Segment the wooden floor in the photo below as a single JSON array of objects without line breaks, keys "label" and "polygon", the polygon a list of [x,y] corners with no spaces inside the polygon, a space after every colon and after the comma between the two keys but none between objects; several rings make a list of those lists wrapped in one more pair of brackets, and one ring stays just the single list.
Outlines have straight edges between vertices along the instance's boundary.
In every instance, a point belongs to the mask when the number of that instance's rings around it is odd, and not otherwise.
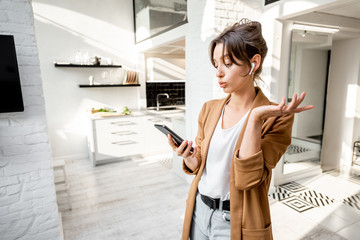
[{"label": "wooden floor", "polygon": [[83,240],[99,239],[108,240],[115,239],[128,240],[171,239],[179,239],[181,234],[186,197],[189,187],[187,183],[171,171],[165,157],[128,160],[100,166],[93,168],[87,159],[81,160],[67,161],[67,172],[71,195],[72,210],[68,210],[66,197],[62,195],[58,197],[59,208],[62,213],[64,236],[66,240]]},{"label": "wooden floor", "polygon": [[[58,195],[59,208],[62,213],[63,227],[65,240],[173,240],[180,239],[186,200],[189,186],[185,181],[173,173],[171,169],[171,154],[147,158],[140,158],[99,166],[93,168],[87,159],[70,161],[66,162],[68,179],[70,183],[71,201],[74,208],[69,211],[65,195]],[[331,224],[338,224],[335,222],[330,224],[322,222],[318,223],[276,200],[269,198],[273,225],[274,240],[301,239],[332,240],[344,239],[332,230]],[[327,214],[324,210],[319,209],[320,213]]]}]

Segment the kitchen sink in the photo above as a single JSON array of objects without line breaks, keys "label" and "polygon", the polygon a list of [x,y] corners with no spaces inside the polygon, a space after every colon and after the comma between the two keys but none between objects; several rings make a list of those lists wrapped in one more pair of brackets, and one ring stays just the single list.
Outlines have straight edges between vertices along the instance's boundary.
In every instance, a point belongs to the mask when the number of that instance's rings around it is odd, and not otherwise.
[{"label": "kitchen sink", "polygon": [[158,108],[160,109],[156,111],[162,111],[173,110],[177,110],[177,107],[160,107],[162,108]]},{"label": "kitchen sink", "polygon": [[159,110],[156,109],[156,107],[150,107],[146,110],[150,113],[161,114],[165,114],[170,113],[168,114],[177,113],[184,113],[185,109],[185,106],[160,106]]}]

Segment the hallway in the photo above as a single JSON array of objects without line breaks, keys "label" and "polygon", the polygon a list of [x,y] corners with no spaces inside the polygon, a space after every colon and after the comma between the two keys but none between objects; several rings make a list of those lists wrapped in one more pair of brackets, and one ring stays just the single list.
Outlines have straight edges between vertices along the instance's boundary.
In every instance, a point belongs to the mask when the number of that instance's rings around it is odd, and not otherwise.
[{"label": "hallway", "polygon": [[[179,239],[182,231],[182,224],[186,198],[189,185],[170,170],[169,162],[170,154],[154,158],[141,158],[104,165],[93,168],[86,159],[73,161],[67,161],[67,172],[70,185],[71,198],[73,209],[69,212],[65,196],[58,196],[59,208],[62,212],[64,234],[66,240],[97,239],[147,240],[152,239]],[[290,184],[282,185],[277,189],[277,193],[269,197],[270,201],[273,225],[274,239],[278,240],[299,239],[354,239],[360,231],[360,204],[350,206],[351,200],[359,200],[360,184],[356,179],[347,180],[335,173],[331,173]],[[328,203],[317,206],[316,201],[321,197],[328,199]],[[318,196],[310,196],[310,193],[322,193]],[[311,197],[314,204],[309,204]],[[344,202],[349,196],[353,197]]]}]

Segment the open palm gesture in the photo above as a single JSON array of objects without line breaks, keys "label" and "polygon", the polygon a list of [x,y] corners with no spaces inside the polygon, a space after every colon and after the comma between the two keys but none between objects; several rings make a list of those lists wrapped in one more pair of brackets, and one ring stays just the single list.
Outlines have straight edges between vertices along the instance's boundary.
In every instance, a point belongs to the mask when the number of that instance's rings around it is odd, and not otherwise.
[{"label": "open palm gesture", "polygon": [[301,104],[305,97],[306,93],[302,92],[299,97],[300,98],[297,98],[297,94],[294,94],[291,102],[287,105],[286,104],[284,96],[280,104],[276,105],[267,105],[254,108],[252,114],[254,114],[260,120],[264,120],[265,118],[290,114],[298,113],[314,108],[314,106],[313,105],[309,105],[301,107],[298,106]]}]

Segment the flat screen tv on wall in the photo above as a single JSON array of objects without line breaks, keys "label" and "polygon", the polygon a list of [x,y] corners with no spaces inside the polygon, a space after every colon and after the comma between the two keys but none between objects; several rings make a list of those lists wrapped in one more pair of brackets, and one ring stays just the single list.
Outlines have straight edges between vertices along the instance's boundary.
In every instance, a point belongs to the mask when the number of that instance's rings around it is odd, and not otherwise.
[{"label": "flat screen tv on wall", "polygon": [[0,98],[0,113],[11,112],[20,112],[24,111],[24,107],[21,88],[20,80],[17,61],[14,39],[14,37],[9,35],[0,35]]}]

